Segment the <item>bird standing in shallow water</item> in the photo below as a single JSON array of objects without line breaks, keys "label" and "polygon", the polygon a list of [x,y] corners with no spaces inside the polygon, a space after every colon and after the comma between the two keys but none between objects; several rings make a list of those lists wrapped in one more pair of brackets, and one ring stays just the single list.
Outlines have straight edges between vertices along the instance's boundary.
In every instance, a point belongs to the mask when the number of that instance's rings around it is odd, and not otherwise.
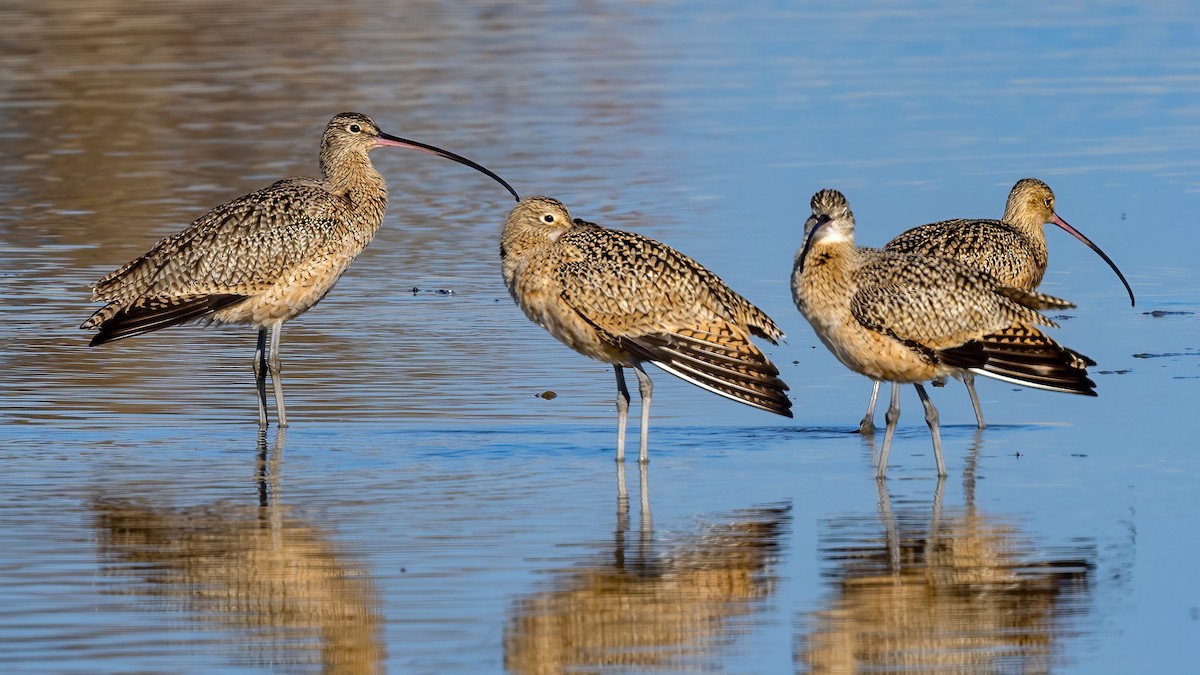
[{"label": "bird standing in shallow water", "polygon": [[[1136,302],[1131,287],[1114,262],[1096,245],[1080,232],[1071,226],[1055,212],[1055,195],[1046,183],[1033,177],[1018,180],[1011,190],[1001,219],[954,219],[922,225],[903,232],[885,245],[884,250],[956,258],[987,272],[1002,284],[1033,291],[1040,283],[1047,267],[1048,253],[1044,225],[1052,223],[1066,231],[1094,251],[1112,268],[1126,288],[1133,306]],[[874,410],[881,382],[875,380],[867,411],[859,426],[863,434],[874,433]],[[985,425],[972,374],[967,370],[961,375],[971,399],[979,429]]]},{"label": "bird standing in shallow water", "polygon": [[571,217],[564,204],[548,197],[531,197],[520,202],[509,214],[502,233],[500,248],[503,279],[516,303],[532,321],[581,354],[613,365],[617,383],[618,436],[617,461],[623,461],[629,398],[622,368],[635,368],[642,400],[639,462],[648,461],[648,429],[652,384],[641,363],[649,362],[685,380],[720,395],[789,418],[791,403],[777,369],[749,339],[753,334],[775,344],[783,333],[768,316],[697,262],[662,243],[634,233],[610,229]]},{"label": "bird standing in shallow water", "polygon": [[[1065,300],[998,283],[993,276],[955,259],[855,247],[854,219],[844,195],[834,190],[821,190],[811,199],[812,215],[805,224],[806,235],[793,269],[792,292],[797,306],[824,344],[850,369],[873,379],[914,385],[926,411],[939,476],[945,475],[936,409],[924,390],[923,382],[954,375],[964,370],[1034,388],[1095,396],[1094,384],[1086,375],[1092,360],[1055,342],[1036,327],[1056,325],[1036,310],[1072,306]],[[899,417],[899,389],[893,388],[885,435],[877,467],[877,477],[885,477],[889,449]]]},{"label": "bird standing in shallow water", "polygon": [[[181,232],[161,240],[150,251],[99,280],[94,287],[92,300],[108,302],[80,326],[84,329],[99,329],[89,344],[93,346],[188,322],[250,324],[259,330],[254,366],[258,393],[260,429],[267,426],[265,377],[270,371],[280,427],[287,425],[280,375],[279,343],[282,324],[310,309],[328,293],[353,260],[365,249],[381,224],[387,200],[385,180],[372,165],[368,153],[377,147],[392,146],[419,150],[465,164],[495,179],[519,200],[516,192],[495,173],[468,159],[436,147],[386,134],[367,116],[349,111],[333,117],[323,133],[320,152],[321,179],[291,177],[210,210]],[[269,352],[265,341],[268,329],[272,332]]]}]

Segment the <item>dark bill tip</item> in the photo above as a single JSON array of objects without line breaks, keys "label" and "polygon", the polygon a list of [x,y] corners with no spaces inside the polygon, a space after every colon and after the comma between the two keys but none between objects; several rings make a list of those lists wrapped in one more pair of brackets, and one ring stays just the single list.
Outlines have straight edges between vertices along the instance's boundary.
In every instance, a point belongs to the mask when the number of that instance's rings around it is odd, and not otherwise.
[{"label": "dark bill tip", "polygon": [[1051,222],[1078,239],[1102,258],[1118,276],[1126,289],[1131,301],[1131,306],[1136,306],[1135,296],[1130,285],[1120,270],[1107,254],[1106,254],[1093,242],[1055,213],[1053,214]]}]

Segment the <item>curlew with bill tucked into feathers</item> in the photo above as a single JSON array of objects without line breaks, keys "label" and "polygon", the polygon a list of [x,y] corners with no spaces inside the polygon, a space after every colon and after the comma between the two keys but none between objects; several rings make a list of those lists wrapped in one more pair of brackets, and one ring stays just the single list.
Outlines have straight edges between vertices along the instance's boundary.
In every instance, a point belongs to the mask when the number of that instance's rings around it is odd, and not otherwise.
[{"label": "curlew with bill tucked into feathers", "polygon": [[[835,190],[821,190],[811,199],[812,215],[805,224],[805,239],[795,261],[792,279],[793,298],[821,341],[850,369],[876,380],[913,384],[923,404],[932,437],[938,475],[945,476],[937,411],[921,383],[967,371],[1037,389],[1095,396],[1095,385],[1086,374],[1092,360],[1055,342],[1038,327],[1056,325],[1037,310],[1070,307],[1071,302],[1000,283],[993,276],[959,260],[857,247],[854,242],[855,221],[845,197]],[[887,425],[876,471],[877,477],[885,477],[889,450],[899,417],[899,389],[894,387],[886,417]]]},{"label": "curlew with bill tucked into feathers", "polygon": [[791,418],[791,404],[776,366],[749,340],[753,335],[777,344],[783,333],[768,316],[695,261],[664,244],[635,233],[615,230],[572,217],[563,203],[545,196],[523,199],[509,214],[503,229],[500,248],[503,278],[512,296],[527,317],[579,353],[613,365],[617,383],[618,438],[616,459],[623,462],[629,399],[623,368],[635,369],[642,401],[639,462],[648,461],[648,429],[652,384],[642,365],[646,361],[718,395]]}]

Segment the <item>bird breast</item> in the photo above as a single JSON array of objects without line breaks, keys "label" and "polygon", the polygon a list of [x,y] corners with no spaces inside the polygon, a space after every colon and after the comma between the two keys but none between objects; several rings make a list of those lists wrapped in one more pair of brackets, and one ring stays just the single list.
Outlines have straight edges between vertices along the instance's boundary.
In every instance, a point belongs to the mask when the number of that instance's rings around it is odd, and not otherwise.
[{"label": "bird breast", "polygon": [[588,322],[566,297],[557,266],[561,262],[543,251],[531,255],[509,266],[506,258],[506,280],[512,298],[529,319],[546,330],[557,339],[581,354],[609,363],[618,363],[632,366],[635,362],[628,352],[617,347],[592,324]]}]

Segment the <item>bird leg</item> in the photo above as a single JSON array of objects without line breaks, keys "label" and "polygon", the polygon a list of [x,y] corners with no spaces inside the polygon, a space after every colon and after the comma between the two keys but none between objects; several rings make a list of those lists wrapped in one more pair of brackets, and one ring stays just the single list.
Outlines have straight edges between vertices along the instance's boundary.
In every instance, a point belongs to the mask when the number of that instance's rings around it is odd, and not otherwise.
[{"label": "bird leg", "polygon": [[268,426],[268,421],[266,409],[266,396],[265,381],[267,369],[266,356],[266,329],[260,329],[258,333],[256,350],[253,365],[259,405],[259,430],[265,430]]},{"label": "bird leg", "polygon": [[887,462],[891,444],[900,416],[900,392],[898,383],[892,383],[890,403],[885,415],[886,426],[884,440],[880,452],[876,474],[877,480],[886,477]]},{"label": "bird leg", "polygon": [[641,400],[640,439],[639,464],[645,465],[648,461],[648,441],[649,419],[652,389],[652,383],[650,378],[639,363],[634,366],[639,382],[639,392]]},{"label": "bird leg", "polygon": [[622,366],[614,363],[614,369],[618,392],[616,403],[618,415],[617,428],[618,432],[616,462],[624,462],[624,454],[628,412],[630,397],[625,380]]},{"label": "bird leg", "polygon": [[977,428],[982,429],[986,428],[980,403],[975,386],[975,374],[969,371],[964,371],[962,375],[963,382],[967,388],[973,406],[977,421]]},{"label": "bird leg", "polygon": [[873,435],[874,431],[874,413],[877,400],[881,385],[881,381],[874,379],[872,393],[870,397],[867,410],[859,426],[859,432],[863,435]]},{"label": "bird leg", "polygon": [[[270,349],[270,354],[267,362],[269,367],[274,393],[277,411],[278,423],[281,428],[288,426],[284,402],[281,375],[281,365],[279,350],[282,327],[282,323],[278,323],[272,329]],[[265,391],[262,395],[262,404],[265,408]]]},{"label": "bird leg", "polygon": [[939,425],[939,418],[937,410],[928,396],[923,386],[919,383],[915,383],[914,385],[925,409],[927,423],[931,432],[935,458],[937,469],[937,475],[941,478],[947,475],[945,468],[941,447]]}]

